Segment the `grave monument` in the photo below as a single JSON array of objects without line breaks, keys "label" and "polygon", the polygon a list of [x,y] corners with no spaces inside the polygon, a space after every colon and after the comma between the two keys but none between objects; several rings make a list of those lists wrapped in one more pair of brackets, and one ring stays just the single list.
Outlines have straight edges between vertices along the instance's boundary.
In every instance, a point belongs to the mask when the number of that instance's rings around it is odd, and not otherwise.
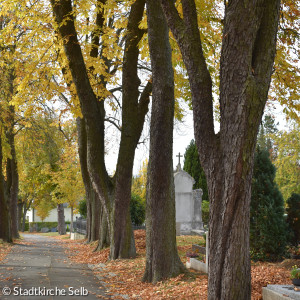
[{"label": "grave monument", "polygon": [[175,194],[176,210],[176,235],[187,235],[194,234],[195,232],[203,230],[202,213],[201,205],[202,203],[202,195],[203,193],[201,189],[193,190],[193,185],[195,181],[189,174],[181,169],[180,158],[183,155],[177,155],[179,161],[176,170],[174,174]]}]

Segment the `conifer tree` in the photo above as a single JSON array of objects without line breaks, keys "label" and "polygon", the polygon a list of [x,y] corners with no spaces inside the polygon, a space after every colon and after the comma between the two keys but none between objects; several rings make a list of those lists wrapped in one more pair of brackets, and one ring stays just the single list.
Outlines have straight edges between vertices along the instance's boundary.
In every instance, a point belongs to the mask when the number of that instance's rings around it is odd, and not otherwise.
[{"label": "conifer tree", "polygon": [[255,156],[252,184],[252,190],[250,220],[250,243],[251,255],[253,259],[274,261],[279,259],[284,255],[287,242],[287,230],[284,218],[284,205],[283,198],[275,182],[274,181],[276,170],[269,157],[269,152],[265,149],[261,150],[258,146]]},{"label": "conifer tree", "polygon": [[297,246],[300,242],[300,194],[293,193],[288,199],[287,202],[287,222],[289,226],[289,228],[291,232],[291,243],[295,246]]},{"label": "conifer tree", "polygon": [[201,188],[203,192],[202,200],[208,200],[208,192],[206,178],[203,168],[201,166],[200,162],[197,148],[194,140],[191,140],[190,144],[189,145],[186,149],[184,156],[185,160],[184,161],[184,165],[183,170],[190,174],[194,179],[195,181],[195,185],[194,183],[193,189],[197,189]]},{"label": "conifer tree", "polygon": [[257,140],[257,144],[261,149],[265,149],[269,151],[270,153],[273,152],[272,149],[274,146],[274,140],[272,140],[271,135],[275,135],[278,131],[277,126],[280,123],[275,123],[275,119],[270,115],[265,115],[263,120],[261,123]]}]

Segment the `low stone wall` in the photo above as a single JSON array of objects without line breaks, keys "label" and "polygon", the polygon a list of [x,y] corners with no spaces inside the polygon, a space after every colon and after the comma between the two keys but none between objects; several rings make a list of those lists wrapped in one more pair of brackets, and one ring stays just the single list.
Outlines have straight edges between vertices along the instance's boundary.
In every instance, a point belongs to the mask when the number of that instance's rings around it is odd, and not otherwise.
[{"label": "low stone wall", "polygon": [[267,287],[263,287],[263,291],[262,296],[263,294],[263,300],[300,300],[300,291],[295,291],[293,287],[293,285],[267,285]]}]

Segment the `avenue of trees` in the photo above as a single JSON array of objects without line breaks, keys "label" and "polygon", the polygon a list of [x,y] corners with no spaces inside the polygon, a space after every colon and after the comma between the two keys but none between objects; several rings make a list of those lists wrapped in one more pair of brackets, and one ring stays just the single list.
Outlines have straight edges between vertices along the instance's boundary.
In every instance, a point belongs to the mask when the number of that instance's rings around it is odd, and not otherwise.
[{"label": "avenue of trees", "polygon": [[[267,100],[279,100],[289,117],[299,120],[299,72],[295,53],[299,52],[298,1],[262,0],[251,1],[163,0],[116,1],[112,0],[76,1],[67,0],[31,1],[2,0],[0,11],[0,238],[9,241],[18,237],[19,217],[17,208],[20,197],[23,214],[32,205],[42,208],[42,214],[51,207],[67,202],[72,209],[76,207],[84,190],[87,204],[88,242],[98,241],[97,250],[110,246],[110,259],[135,257],[136,253],[130,211],[134,158],[148,112],[151,116],[150,127],[150,147],[146,194],[146,266],[143,281],[156,282],[186,271],[177,253],[175,230],[175,207],[172,154],[174,117],[180,120],[183,114],[179,101],[187,101],[193,111],[195,139],[201,165],[207,181],[207,196],[210,202],[209,237],[210,245],[208,299],[250,299],[251,290],[249,241],[251,188],[257,134]],[[119,136],[118,155],[114,174],[108,173],[105,157],[111,137],[109,126],[116,128],[114,135]],[[280,148],[278,156],[283,155],[278,166],[278,186],[286,186],[283,173],[293,172],[284,161],[284,149]],[[273,141],[278,146],[286,138],[284,134]],[[215,118],[221,123],[219,133],[214,126]],[[296,163],[298,154],[291,150],[289,154]],[[300,128],[295,125],[295,140]]]}]

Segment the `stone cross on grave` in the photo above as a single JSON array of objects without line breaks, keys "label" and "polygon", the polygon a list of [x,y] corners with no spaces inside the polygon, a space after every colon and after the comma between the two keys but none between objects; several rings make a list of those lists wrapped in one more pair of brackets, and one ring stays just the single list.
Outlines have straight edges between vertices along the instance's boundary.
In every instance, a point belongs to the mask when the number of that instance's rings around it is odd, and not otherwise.
[{"label": "stone cross on grave", "polygon": [[184,156],[180,154],[180,151],[178,155],[175,156],[179,158],[179,160],[178,164],[180,164],[180,157],[182,157]]},{"label": "stone cross on grave", "polygon": [[180,158],[184,156],[180,154],[180,151],[178,155],[175,156],[178,157],[179,160],[178,163],[176,171],[179,172],[177,171],[181,171],[181,169]]}]

